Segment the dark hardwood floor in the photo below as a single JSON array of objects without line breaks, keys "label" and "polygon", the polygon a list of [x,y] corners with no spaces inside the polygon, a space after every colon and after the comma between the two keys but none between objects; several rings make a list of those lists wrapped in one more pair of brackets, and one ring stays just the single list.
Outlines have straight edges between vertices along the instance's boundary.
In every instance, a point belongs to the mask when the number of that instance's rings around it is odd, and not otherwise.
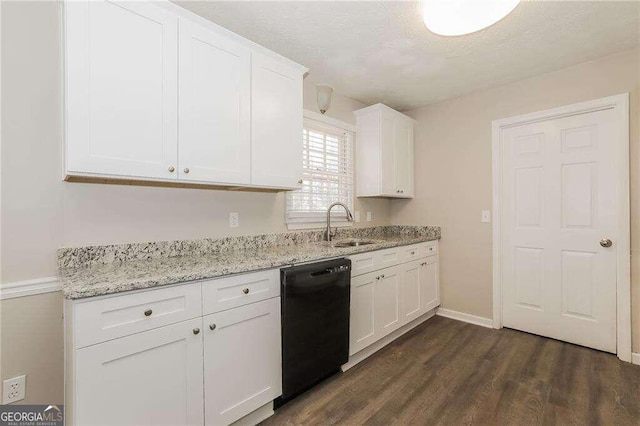
[{"label": "dark hardwood floor", "polygon": [[334,376],[276,411],[275,415],[265,421],[263,425],[326,425],[330,424],[415,425],[640,425],[640,367],[620,361],[613,355],[509,329],[493,330],[440,317],[434,317],[389,345],[347,372]]}]

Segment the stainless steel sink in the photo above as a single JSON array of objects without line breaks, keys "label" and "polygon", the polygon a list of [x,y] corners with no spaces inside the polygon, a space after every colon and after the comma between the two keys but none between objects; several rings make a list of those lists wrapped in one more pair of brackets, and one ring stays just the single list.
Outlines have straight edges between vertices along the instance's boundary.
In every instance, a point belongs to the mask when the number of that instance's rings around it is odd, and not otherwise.
[{"label": "stainless steel sink", "polygon": [[374,240],[357,240],[353,239],[351,240],[342,240],[334,241],[326,243],[332,247],[340,248],[349,247],[356,247],[360,246],[374,244],[378,242]]}]

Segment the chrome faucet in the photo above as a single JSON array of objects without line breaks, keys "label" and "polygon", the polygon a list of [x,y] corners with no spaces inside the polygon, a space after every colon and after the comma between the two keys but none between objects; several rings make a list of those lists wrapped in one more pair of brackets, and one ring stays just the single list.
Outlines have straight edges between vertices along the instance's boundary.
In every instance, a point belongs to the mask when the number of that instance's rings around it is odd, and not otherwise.
[{"label": "chrome faucet", "polygon": [[329,243],[330,242],[333,235],[331,232],[330,222],[331,218],[330,214],[333,207],[337,205],[338,205],[342,206],[345,210],[347,214],[347,220],[349,221],[353,221],[353,217],[348,207],[344,203],[340,202],[334,202],[328,207],[327,212],[327,222],[326,239]]}]

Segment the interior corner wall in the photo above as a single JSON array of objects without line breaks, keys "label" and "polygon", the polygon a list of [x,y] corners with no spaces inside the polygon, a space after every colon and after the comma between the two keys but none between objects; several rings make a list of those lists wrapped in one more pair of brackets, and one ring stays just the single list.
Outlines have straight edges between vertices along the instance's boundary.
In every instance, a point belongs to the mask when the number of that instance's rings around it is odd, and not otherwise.
[{"label": "interior corner wall", "polygon": [[634,50],[617,54],[554,72],[473,93],[457,98],[406,112],[417,120],[415,132],[415,199],[410,201],[391,201],[391,219],[393,224],[430,224],[442,226],[442,239],[440,243],[440,272],[443,308],[488,318],[492,318],[492,223],[481,223],[481,210],[492,210],[492,121],[499,119],[628,92],[630,93],[630,154],[633,346],[634,352],[640,352],[640,110],[640,79],[639,50]]}]

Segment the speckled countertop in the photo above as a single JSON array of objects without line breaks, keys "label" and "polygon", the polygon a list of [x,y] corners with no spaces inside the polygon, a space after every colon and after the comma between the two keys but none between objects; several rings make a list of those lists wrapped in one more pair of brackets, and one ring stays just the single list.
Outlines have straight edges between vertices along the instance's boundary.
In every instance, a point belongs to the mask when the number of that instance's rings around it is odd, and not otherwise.
[{"label": "speckled countertop", "polygon": [[246,237],[237,237],[220,240],[198,240],[187,242],[140,243],[111,246],[101,246],[60,249],[58,253],[59,271],[64,297],[68,299],[78,299],[210,278],[233,274],[274,268],[312,261],[346,256],[358,253],[440,239],[440,227],[428,227],[386,226],[387,227],[355,228],[339,231],[336,239],[355,238],[365,238],[375,240],[374,244],[357,247],[334,248],[321,241],[323,232],[313,231]]}]

